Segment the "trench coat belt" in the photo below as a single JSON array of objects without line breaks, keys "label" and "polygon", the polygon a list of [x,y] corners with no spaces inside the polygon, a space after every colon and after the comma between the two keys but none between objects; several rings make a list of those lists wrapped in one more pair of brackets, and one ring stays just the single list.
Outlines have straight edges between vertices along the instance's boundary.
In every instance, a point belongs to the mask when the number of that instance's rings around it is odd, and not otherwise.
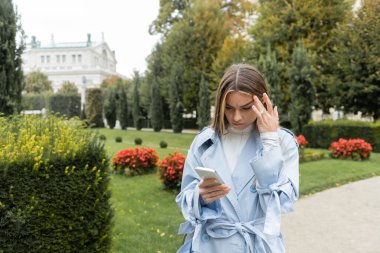
[{"label": "trench coat belt", "polygon": [[194,251],[198,252],[199,248],[200,238],[203,225],[206,223],[206,220],[189,220],[184,223],[181,224],[179,230],[178,234],[187,234],[194,233],[192,239],[192,249],[194,249]]},{"label": "trench coat belt", "polygon": [[[239,222],[233,223],[226,221],[211,222],[206,225],[206,231],[208,235],[214,238],[227,238],[237,233],[239,233],[244,239],[246,243],[248,249],[250,253],[259,252],[264,252],[265,248],[264,243],[270,248],[270,246],[263,232],[260,231],[257,227],[258,224],[264,223],[265,219],[259,219],[254,221],[244,222]],[[180,234],[185,233],[189,233],[194,232],[192,240],[192,248],[195,252],[199,252],[200,234],[201,236],[202,227],[205,222],[198,222],[195,224],[192,222],[187,222],[182,224],[180,230]],[[261,238],[261,240],[255,240],[255,245],[253,245],[250,235],[251,233],[257,237]],[[226,234],[221,234],[217,232],[216,233],[217,229],[229,230],[230,232]]]}]

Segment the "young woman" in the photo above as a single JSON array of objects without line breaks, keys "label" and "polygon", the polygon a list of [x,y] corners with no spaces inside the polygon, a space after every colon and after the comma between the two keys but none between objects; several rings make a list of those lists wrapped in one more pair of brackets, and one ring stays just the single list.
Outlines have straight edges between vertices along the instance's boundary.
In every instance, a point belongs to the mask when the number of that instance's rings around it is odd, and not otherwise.
[{"label": "young woman", "polygon": [[[285,129],[279,128],[277,108],[272,106],[263,77],[256,69],[249,65],[243,64],[236,64],[227,69],[219,85],[216,96],[215,113],[211,126],[204,129],[196,136],[188,152],[185,164],[181,190],[176,200],[186,221],[180,227],[179,234],[185,234],[184,243],[177,252],[228,253],[265,253],[269,252],[278,253],[285,252],[284,246],[280,230],[281,214],[292,211],[294,202],[298,199],[299,176],[298,171],[298,149],[297,144],[291,132]],[[223,184],[218,183],[216,178],[202,180],[194,169],[199,166],[215,169],[223,180]]]}]

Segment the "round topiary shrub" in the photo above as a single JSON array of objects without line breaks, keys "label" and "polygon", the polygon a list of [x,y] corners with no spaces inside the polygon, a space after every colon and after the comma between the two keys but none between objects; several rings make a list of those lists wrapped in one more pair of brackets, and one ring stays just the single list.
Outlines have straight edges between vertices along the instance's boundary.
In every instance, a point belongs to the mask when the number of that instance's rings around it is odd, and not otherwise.
[{"label": "round topiary shrub", "polygon": [[167,148],[168,144],[166,143],[168,142],[162,141],[161,140],[159,144],[161,148]]},{"label": "round topiary shrub", "polygon": [[117,143],[121,143],[122,141],[122,137],[118,136],[115,138],[115,140]]},{"label": "round topiary shrub", "polygon": [[142,140],[141,138],[137,137],[137,139],[136,137],[134,141],[136,145],[141,145],[143,141]]},{"label": "round topiary shrub", "polygon": [[102,141],[106,141],[107,137],[106,139],[106,136],[103,134],[99,136],[99,139]]}]

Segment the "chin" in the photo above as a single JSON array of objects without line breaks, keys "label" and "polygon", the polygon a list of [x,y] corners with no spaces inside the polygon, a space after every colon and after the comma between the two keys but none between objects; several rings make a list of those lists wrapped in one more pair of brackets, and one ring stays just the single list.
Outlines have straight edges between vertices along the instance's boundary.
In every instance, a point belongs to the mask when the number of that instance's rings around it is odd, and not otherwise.
[{"label": "chin", "polygon": [[244,124],[242,125],[237,125],[231,124],[231,126],[235,129],[239,130],[243,130],[249,126]]}]

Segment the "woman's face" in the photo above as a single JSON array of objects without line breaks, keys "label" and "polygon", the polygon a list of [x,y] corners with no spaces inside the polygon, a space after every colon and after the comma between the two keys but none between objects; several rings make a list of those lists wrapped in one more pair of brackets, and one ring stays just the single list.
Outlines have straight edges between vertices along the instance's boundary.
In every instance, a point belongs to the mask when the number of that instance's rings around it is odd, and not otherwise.
[{"label": "woman's face", "polygon": [[232,91],[227,94],[226,99],[225,111],[225,115],[230,125],[234,128],[239,130],[243,130],[255,121],[257,117],[252,108],[253,102],[253,96],[246,93],[241,92],[237,91]]}]

